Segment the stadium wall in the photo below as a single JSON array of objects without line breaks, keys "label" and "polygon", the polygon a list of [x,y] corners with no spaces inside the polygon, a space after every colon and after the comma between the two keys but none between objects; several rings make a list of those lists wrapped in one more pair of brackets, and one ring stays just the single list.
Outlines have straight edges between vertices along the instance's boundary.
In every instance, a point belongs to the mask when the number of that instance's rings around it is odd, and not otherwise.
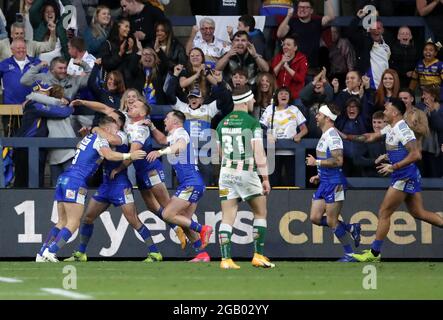
[{"label": "stadium wall", "polygon": [[[268,200],[268,229],[265,252],[271,258],[332,258],[341,256],[342,250],[330,229],[312,225],[309,219],[309,211],[313,190],[273,190]],[[53,190],[19,190],[5,189],[0,191],[1,222],[0,227],[0,258],[34,257],[51,225],[57,218],[56,206],[53,200]],[[393,214],[391,228],[383,252],[383,258],[443,258],[443,231],[426,223],[413,219],[406,211],[404,206]],[[117,208],[112,208],[103,213],[95,224],[95,230],[88,249],[88,257],[112,258],[142,258],[146,253],[145,247],[138,235],[128,224]],[[378,209],[386,190],[351,190],[347,194],[342,217],[347,221],[362,223],[362,247],[366,249],[375,237]],[[173,231],[168,228],[165,223],[148,211],[142,211],[139,216],[151,230],[153,238],[166,258],[186,258],[194,255],[189,245],[185,251],[181,250]],[[253,251],[252,226],[252,214],[245,204],[240,204],[238,219],[234,227],[233,244],[233,256],[238,257],[250,257]],[[208,190],[200,202],[195,219],[218,228],[221,216],[217,190]],[[422,192],[426,209],[443,212],[443,190]],[[59,256],[68,256],[79,242],[75,233],[68,244],[60,251]],[[220,257],[218,241],[213,233],[208,249],[212,257]],[[144,205],[137,191],[135,191],[135,200],[138,208],[143,209]],[[91,189],[89,196],[93,193]]]}]

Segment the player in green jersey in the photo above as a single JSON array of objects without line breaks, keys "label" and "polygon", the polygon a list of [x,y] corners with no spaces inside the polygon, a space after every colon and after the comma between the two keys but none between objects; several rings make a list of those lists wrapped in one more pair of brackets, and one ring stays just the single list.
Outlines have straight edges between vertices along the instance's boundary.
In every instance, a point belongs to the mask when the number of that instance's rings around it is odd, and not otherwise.
[{"label": "player in green jersey", "polygon": [[[219,181],[219,189],[222,211],[222,219],[219,229],[219,240],[221,248],[222,259],[220,267],[224,269],[240,269],[238,265],[234,263],[231,257],[231,244],[232,228],[237,214],[239,200],[247,201],[253,212],[254,216],[253,229],[255,252],[251,264],[256,267],[272,268],[276,266],[263,255],[265,234],[267,225],[266,219],[267,213],[266,196],[271,190],[268,177],[268,170],[266,156],[263,145],[263,139],[262,130],[258,121],[247,113],[252,111],[255,100],[254,96],[248,86],[240,86],[233,89],[234,110],[219,123],[217,129],[219,149],[222,157],[222,163]],[[258,174],[262,176],[262,182]]]}]

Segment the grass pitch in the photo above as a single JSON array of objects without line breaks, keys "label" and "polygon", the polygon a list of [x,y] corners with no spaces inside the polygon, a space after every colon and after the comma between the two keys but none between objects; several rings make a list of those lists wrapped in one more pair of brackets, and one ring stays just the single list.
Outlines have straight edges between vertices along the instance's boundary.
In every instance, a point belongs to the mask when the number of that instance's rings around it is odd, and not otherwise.
[{"label": "grass pitch", "polygon": [[[367,273],[362,273],[366,264],[327,262],[299,262],[277,261],[275,269],[257,269],[252,267],[249,262],[239,262],[241,270],[219,270],[219,262],[200,264],[171,261],[149,264],[141,262],[126,261],[98,262],[59,264],[25,262],[0,262],[0,299],[152,299],[161,300],[244,299],[248,300],[261,299],[271,300],[276,299],[290,300],[309,299],[443,299],[443,262],[383,262],[375,265],[376,275],[372,282],[376,279],[376,290],[365,290],[363,284],[368,282]],[[65,290],[80,295],[75,297],[65,296],[57,291],[50,293],[41,288],[54,288],[63,289],[63,284],[73,284],[72,266],[76,268],[77,290]]]}]

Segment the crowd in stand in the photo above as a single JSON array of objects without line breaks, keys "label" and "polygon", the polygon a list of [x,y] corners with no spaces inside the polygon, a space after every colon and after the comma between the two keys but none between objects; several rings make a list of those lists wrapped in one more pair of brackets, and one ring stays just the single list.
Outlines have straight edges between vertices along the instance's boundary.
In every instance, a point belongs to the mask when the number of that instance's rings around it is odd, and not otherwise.
[{"label": "crowd in stand", "polygon": [[[73,106],[69,103],[76,99],[100,102],[116,109],[126,110],[139,98],[145,99],[149,105],[170,105],[186,115],[185,129],[203,145],[212,137],[210,131],[233,107],[230,90],[235,86],[248,84],[254,89],[256,104],[253,114],[263,126],[268,140],[289,139],[298,144],[303,138],[319,138],[321,134],[316,124],[315,115],[322,103],[335,103],[342,111],[335,124],[344,134],[361,134],[381,130],[384,125],[383,117],[384,103],[393,98],[401,98],[407,106],[405,119],[421,143],[423,158],[420,164],[423,177],[443,177],[443,118],[442,97],[443,63],[439,59],[443,53],[439,42],[443,36],[443,0],[416,0],[416,8],[419,15],[424,17],[434,35],[431,39],[414,38],[415,31],[403,26],[386,34],[382,21],[378,19],[365,30],[361,23],[368,13],[366,5],[375,5],[380,16],[394,16],[393,1],[355,1],[352,21],[347,28],[329,27],[337,15],[330,1],[258,1],[261,15],[275,16],[279,24],[273,32],[257,30],[255,18],[247,13],[245,1],[210,1],[220,15],[240,15],[237,25],[227,26],[228,41],[213,36],[217,26],[200,0],[199,12],[208,15],[193,27],[187,42],[182,43],[174,36],[173,27],[163,9],[175,0],[78,1],[74,0],[20,0],[11,2],[0,21],[0,76],[3,86],[3,104],[23,104],[23,116],[20,127],[14,116],[3,116],[4,135],[20,137],[75,137],[83,134],[98,123],[101,115],[85,106]],[[375,177],[374,160],[385,151],[383,144],[362,144],[346,141],[344,148],[344,175],[358,177]],[[40,151],[40,183],[42,187],[46,162],[50,165],[52,186],[58,176],[72,161],[75,151],[68,149]],[[276,171],[271,177],[271,185],[294,185],[294,152],[280,149],[276,155]],[[14,187],[28,187],[27,150],[18,148],[13,151],[15,170]],[[200,165],[207,185],[214,185],[215,173],[211,165]],[[318,2],[325,5],[325,16],[319,16],[313,11]],[[211,158],[209,151],[201,149],[201,156]],[[76,16],[71,17],[70,5],[76,6]]]}]

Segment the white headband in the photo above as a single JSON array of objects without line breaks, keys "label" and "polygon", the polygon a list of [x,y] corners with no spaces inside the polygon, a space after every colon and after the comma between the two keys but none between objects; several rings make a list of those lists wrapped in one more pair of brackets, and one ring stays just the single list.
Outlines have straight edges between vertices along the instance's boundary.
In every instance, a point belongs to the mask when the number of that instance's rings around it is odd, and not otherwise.
[{"label": "white headband", "polygon": [[231,97],[233,98],[233,100],[234,104],[238,104],[247,102],[253,98],[254,96],[251,90],[249,90],[249,91],[243,94],[236,96]]},{"label": "white headband", "polygon": [[337,115],[333,114],[327,105],[322,105],[319,110],[319,112],[331,119],[333,121],[335,121],[337,119]]}]

